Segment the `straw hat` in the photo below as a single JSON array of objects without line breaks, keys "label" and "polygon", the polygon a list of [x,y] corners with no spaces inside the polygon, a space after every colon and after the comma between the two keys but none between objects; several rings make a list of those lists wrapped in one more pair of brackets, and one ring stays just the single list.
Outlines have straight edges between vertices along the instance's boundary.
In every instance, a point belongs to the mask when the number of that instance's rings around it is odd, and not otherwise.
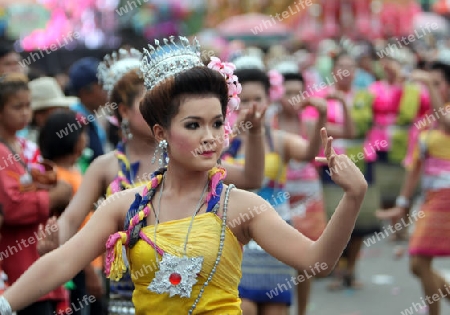
[{"label": "straw hat", "polygon": [[31,106],[33,111],[41,110],[49,108],[58,107],[69,107],[79,101],[79,99],[75,97],[66,97],[57,81],[51,77],[41,77],[29,82],[29,86],[31,93]]}]

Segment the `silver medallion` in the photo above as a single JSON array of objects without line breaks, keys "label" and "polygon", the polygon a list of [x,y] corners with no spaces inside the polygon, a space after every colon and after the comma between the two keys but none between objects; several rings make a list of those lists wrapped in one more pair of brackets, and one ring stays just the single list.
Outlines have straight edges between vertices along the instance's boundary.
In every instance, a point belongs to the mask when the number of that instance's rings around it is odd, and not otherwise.
[{"label": "silver medallion", "polygon": [[150,291],[160,294],[169,293],[170,297],[177,295],[183,297],[190,298],[191,296],[193,286],[197,283],[197,274],[201,271],[204,258],[202,257],[186,257],[188,256],[177,257],[164,252],[163,258],[160,264],[160,270],[156,272],[155,277],[148,287]]}]

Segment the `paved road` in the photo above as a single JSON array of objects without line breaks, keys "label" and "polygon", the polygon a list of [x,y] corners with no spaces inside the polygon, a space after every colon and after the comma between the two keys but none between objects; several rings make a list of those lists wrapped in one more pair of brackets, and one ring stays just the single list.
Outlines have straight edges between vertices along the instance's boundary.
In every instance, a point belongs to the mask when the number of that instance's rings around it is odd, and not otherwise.
[{"label": "paved road", "polygon": [[[359,279],[364,283],[364,289],[357,291],[350,291],[328,292],[326,286],[330,279],[319,279],[314,281],[308,315],[400,315],[408,308],[412,307],[412,302],[421,303],[424,298],[419,282],[410,275],[407,255],[398,260],[393,260],[393,244],[386,239],[368,247],[364,247],[358,270]],[[450,276],[450,258],[448,259],[436,259],[434,264],[449,280]],[[448,300],[442,299],[441,306],[441,315],[450,314],[450,304]],[[427,314],[426,309],[416,312],[412,309],[412,313],[405,314]],[[296,315],[296,310],[294,306],[291,310],[291,315]]]}]

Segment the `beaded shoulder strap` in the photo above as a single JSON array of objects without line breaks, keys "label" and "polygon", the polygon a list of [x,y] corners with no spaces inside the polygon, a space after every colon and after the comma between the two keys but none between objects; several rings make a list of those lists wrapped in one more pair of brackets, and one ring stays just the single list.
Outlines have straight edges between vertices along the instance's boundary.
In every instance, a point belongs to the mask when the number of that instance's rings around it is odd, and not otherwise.
[{"label": "beaded shoulder strap", "polygon": [[[119,143],[116,149],[116,156],[118,160],[119,171],[116,180],[118,180],[120,184],[121,190],[129,189],[134,187],[132,183],[133,180],[132,175],[137,173],[139,166],[139,162],[131,164],[128,159],[125,153],[125,146],[123,143]],[[133,170],[134,166],[138,169]]]},{"label": "beaded shoulder strap", "polygon": [[231,183],[227,188],[224,199],[223,211],[220,237],[219,246],[217,254],[216,260],[206,280],[203,284],[200,290],[199,294],[188,312],[188,315],[192,315],[206,288],[212,279],[216,271],[221,259],[225,242],[226,231],[227,221],[227,215],[229,196],[230,192],[235,186]]}]

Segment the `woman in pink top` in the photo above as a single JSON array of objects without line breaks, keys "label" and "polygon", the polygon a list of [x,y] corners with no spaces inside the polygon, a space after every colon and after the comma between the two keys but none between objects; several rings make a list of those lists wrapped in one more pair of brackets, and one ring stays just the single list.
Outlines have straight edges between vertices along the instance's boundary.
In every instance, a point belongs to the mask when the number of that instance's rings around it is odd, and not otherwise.
[{"label": "woman in pink top", "polygon": [[[402,163],[407,155],[408,138],[417,138],[418,134],[416,123],[429,111],[431,106],[439,106],[440,102],[437,93],[430,82],[424,78],[421,72],[414,71],[406,81],[401,72],[401,62],[402,52],[393,49],[390,54],[381,60],[386,76],[385,80],[375,82],[369,87],[368,92],[371,96],[371,101],[363,104],[371,108],[370,114],[373,120],[372,127],[367,136],[367,142],[373,144],[382,143],[386,145],[377,146],[377,161],[375,171],[376,183],[380,191],[383,206],[390,207],[400,191],[401,184],[405,176],[405,172]],[[391,236],[398,240],[406,238],[407,229],[402,229]],[[391,222],[394,226],[396,221]]]}]

